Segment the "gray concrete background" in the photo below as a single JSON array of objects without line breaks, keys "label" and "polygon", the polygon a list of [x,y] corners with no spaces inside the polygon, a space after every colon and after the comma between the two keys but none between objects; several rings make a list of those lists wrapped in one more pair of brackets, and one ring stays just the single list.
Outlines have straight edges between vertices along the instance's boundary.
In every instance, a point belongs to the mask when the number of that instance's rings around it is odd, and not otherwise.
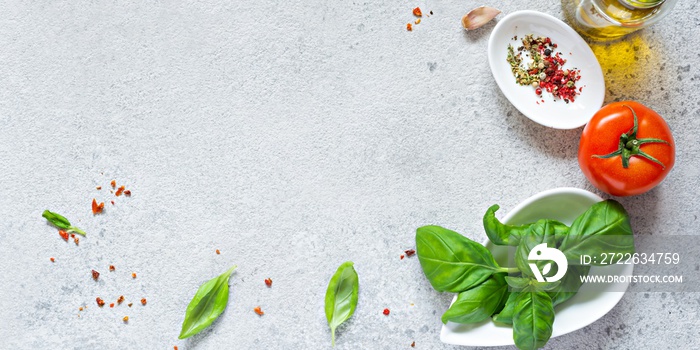
[{"label": "gray concrete background", "polygon": [[[532,194],[555,187],[572,186],[593,190],[577,167],[576,152],[580,130],[558,131],[536,125],[510,105],[493,81],[486,59],[487,38],[494,24],[468,34],[460,28],[460,16],[481,3],[457,2],[406,3],[299,1],[257,1],[229,4],[201,2],[121,3],[9,1],[0,10],[0,230],[0,349],[85,349],[217,349],[329,349],[330,336],[322,308],[327,281],[340,263],[353,259],[360,277],[360,302],[355,316],[338,331],[337,349],[404,349],[415,340],[417,349],[450,349],[439,341],[440,317],[452,296],[432,291],[415,258],[398,259],[403,250],[414,247],[414,229],[425,224],[440,224],[482,241],[481,215],[490,204],[500,203],[504,213]],[[680,1],[668,19],[615,45],[593,45],[607,76],[606,102],[635,98],[656,110],[669,122],[678,146],[676,166],[662,185],[643,196],[622,199],[638,235],[698,234],[700,99],[700,26],[697,1]],[[582,330],[549,341],[549,349],[684,349],[696,344],[700,330],[698,293],[627,294],[607,316]],[[185,342],[177,339],[186,306],[200,284],[236,263],[240,267],[232,277],[229,307],[212,327]],[[45,208],[61,212],[89,233],[78,245],[63,242],[40,215]],[[563,18],[559,1],[492,1],[505,13],[531,8]],[[113,200],[106,188],[112,178],[134,191],[131,198],[120,197],[99,216],[90,214],[90,200]],[[95,296],[113,302],[121,293],[131,302],[146,296],[148,306],[96,308]],[[410,33],[404,29],[414,6],[435,12]],[[90,277],[91,268],[103,273],[97,284]],[[252,312],[259,304],[266,313],[262,318]],[[275,282],[269,290],[262,281],[269,276]]]}]

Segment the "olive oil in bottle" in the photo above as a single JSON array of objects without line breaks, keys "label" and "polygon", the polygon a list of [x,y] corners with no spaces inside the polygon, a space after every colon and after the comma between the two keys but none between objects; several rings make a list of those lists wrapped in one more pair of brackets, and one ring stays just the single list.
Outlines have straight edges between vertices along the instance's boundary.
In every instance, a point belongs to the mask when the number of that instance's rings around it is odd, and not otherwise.
[{"label": "olive oil in bottle", "polygon": [[647,27],[658,21],[669,13],[675,4],[677,0],[562,0],[562,8],[569,24],[582,35],[594,40],[614,40],[640,29]]}]

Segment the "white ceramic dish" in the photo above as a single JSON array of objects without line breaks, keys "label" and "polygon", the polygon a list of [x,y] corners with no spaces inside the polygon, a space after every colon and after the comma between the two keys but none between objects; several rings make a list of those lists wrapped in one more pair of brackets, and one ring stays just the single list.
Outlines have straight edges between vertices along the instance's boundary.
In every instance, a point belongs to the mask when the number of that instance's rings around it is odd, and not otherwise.
[{"label": "white ceramic dish", "polygon": [[[592,205],[602,200],[599,196],[585,190],[573,188],[558,188],[542,192],[523,201],[504,217],[503,222],[510,224],[522,224],[545,218],[558,220],[568,225],[577,217]],[[567,301],[555,307],[555,319],[552,338],[569,333],[589,325],[602,317],[617,304],[628,287],[628,283],[616,283],[618,284],[599,285],[594,288],[590,285],[584,284],[576,295]],[[444,343],[472,346],[497,346],[514,345],[511,326],[497,325],[489,319],[477,324],[457,324],[449,322],[442,327],[440,338]],[[590,275],[632,275],[634,265],[613,265],[591,268]],[[492,251],[499,264],[507,265],[507,249],[488,243],[484,245]]]},{"label": "white ceramic dish", "polygon": [[[560,20],[546,14],[535,11],[518,11],[505,16],[495,27],[488,42],[488,58],[492,73],[499,87],[511,103],[522,113],[533,121],[546,126],[559,129],[572,129],[585,125],[602,106],[605,93],[605,83],[599,62],[587,43],[570,27]],[[575,85],[584,88],[574,102],[566,104],[562,99],[556,101],[552,95],[544,92],[539,99],[531,86],[521,86],[516,83],[507,60],[507,48],[510,43],[516,48],[522,45],[520,39],[528,34],[550,37],[553,43],[559,45],[555,52],[561,52],[566,61],[564,68],[576,68],[581,70],[581,78]],[[519,37],[517,41],[512,40],[514,36]]]}]

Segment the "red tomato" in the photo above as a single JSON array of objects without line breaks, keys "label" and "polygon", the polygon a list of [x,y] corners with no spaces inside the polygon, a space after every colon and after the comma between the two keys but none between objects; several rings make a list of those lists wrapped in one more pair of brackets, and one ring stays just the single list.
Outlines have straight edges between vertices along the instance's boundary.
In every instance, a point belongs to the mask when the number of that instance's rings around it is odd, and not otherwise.
[{"label": "red tomato", "polygon": [[667,123],[656,112],[641,104],[630,100],[606,105],[594,115],[584,129],[580,141],[578,157],[580,168],[591,183],[599,189],[612,195],[619,196],[637,195],[648,191],[660,183],[673,167],[675,159],[675,143]]}]

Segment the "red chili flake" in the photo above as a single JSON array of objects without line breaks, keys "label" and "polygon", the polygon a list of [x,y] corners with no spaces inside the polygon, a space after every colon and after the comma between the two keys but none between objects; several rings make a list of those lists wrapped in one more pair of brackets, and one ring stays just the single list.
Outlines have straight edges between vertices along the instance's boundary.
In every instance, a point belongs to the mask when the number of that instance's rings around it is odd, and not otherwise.
[{"label": "red chili flake", "polygon": [[104,306],[105,302],[99,297],[97,297],[96,300],[97,305],[100,307]]},{"label": "red chili flake", "polygon": [[110,201],[112,205],[115,205],[115,202],[112,200]]},{"label": "red chili flake", "polygon": [[98,280],[100,273],[98,271],[94,270],[92,270],[92,278],[96,281]]},{"label": "red chili flake", "polygon": [[405,256],[402,254],[401,256],[400,254],[400,259],[403,260]]},{"label": "red chili flake", "polygon": [[129,196],[131,196],[131,192],[130,190],[126,190],[122,193],[124,193],[124,195]]},{"label": "red chili flake", "polygon": [[117,303],[117,304],[121,304],[125,299],[126,298],[122,295],[118,298]]},{"label": "red chili flake", "polygon": [[110,183],[112,188],[115,188],[116,186],[116,181],[114,180],[113,179]]},{"label": "red chili flake", "polygon": [[135,272],[131,272],[133,273],[131,275],[134,280],[137,276]]},{"label": "red chili flake", "polygon": [[142,298],[140,301],[142,305],[146,305],[147,303],[147,302],[146,298]]},{"label": "red chili flake", "polygon": [[406,255],[406,256],[410,257],[414,255],[417,252],[413,249],[410,249],[405,251]]},{"label": "red chili flake", "polygon": [[59,230],[58,232],[61,237],[66,241],[67,241],[69,236],[67,232],[62,230]]},{"label": "red chili flake", "polygon": [[115,266],[113,265],[109,265],[109,271],[115,271]]},{"label": "red chili flake", "polygon": [[390,310],[387,308],[386,307],[383,311],[384,316],[385,315],[389,315],[390,314]]},{"label": "red chili flake", "polygon": [[72,238],[75,238],[75,234],[70,234],[71,239]]},{"label": "red chili flake", "polygon": [[79,238],[77,237],[72,238],[74,239],[74,243],[77,245],[79,245]]},{"label": "red chili flake", "polygon": [[254,312],[260,316],[264,315],[264,312],[262,311],[260,306],[258,306],[254,308]]},{"label": "red chili flake", "polygon": [[411,344],[411,347],[415,347],[415,342],[414,340]]},{"label": "red chili flake", "polygon": [[109,307],[110,305],[110,308],[113,308],[115,304],[114,303],[110,303]]},{"label": "red chili flake", "polygon": [[178,350],[178,347],[176,346],[174,346],[174,350]]},{"label": "red chili flake", "polygon": [[220,250],[219,249],[215,249],[217,250],[215,251],[217,255],[220,255]]},{"label": "red chili flake", "polygon": [[407,23],[406,27],[407,31],[412,31],[412,25],[411,23]]},{"label": "red chili flake", "polygon": [[102,202],[98,204],[96,201],[96,199],[93,199],[92,204],[92,209],[93,215],[97,214],[102,212],[104,208],[104,202]]},{"label": "red chili flake", "polygon": [[123,320],[124,323],[128,323],[129,319],[129,318],[128,316],[124,316],[122,320]]},{"label": "red chili flake", "polygon": [[422,16],[422,12],[420,8],[418,7],[417,7],[413,9],[413,15],[418,16],[416,17],[420,17]]},{"label": "red chili flake", "polygon": [[55,258],[53,257],[51,257],[50,260],[51,262],[55,262]]},{"label": "red chili flake", "polygon": [[264,281],[267,286],[267,287],[271,287],[272,285],[272,279],[270,278],[265,279]]},{"label": "red chili flake", "polygon": [[124,190],[125,190],[125,186],[121,185],[123,186],[120,186],[117,190],[115,194],[117,196],[121,196]]},{"label": "red chili flake", "polygon": [[101,186],[97,186],[96,189],[96,190],[100,190],[103,188]]}]

